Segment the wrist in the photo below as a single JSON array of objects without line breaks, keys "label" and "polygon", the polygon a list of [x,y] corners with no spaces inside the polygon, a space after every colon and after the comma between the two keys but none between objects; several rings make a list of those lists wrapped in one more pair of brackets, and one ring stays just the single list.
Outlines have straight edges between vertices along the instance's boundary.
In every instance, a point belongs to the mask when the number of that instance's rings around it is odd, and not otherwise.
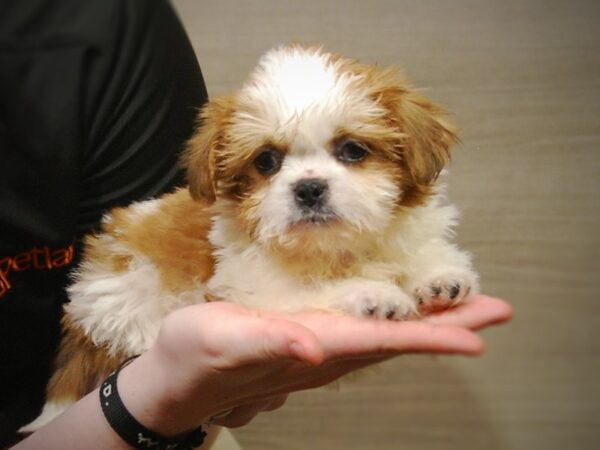
[{"label": "wrist", "polygon": [[184,436],[195,429],[209,417],[209,412],[204,413],[205,408],[183,394],[184,389],[177,386],[177,377],[173,372],[174,368],[164,364],[153,351],[148,351],[121,370],[117,380],[117,384],[123,404],[132,416],[145,427],[167,438],[175,438]]}]

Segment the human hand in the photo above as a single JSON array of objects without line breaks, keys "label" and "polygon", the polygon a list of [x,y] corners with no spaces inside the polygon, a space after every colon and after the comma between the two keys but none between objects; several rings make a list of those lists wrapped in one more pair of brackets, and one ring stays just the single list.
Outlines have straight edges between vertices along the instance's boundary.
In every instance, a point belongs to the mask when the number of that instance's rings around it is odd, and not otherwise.
[{"label": "human hand", "polygon": [[478,355],[484,350],[483,340],[472,331],[509,320],[512,314],[511,308],[501,300],[483,296],[477,296],[450,310],[425,317],[418,321],[396,322],[370,320],[341,315],[310,312],[291,314],[249,310],[235,304],[220,302],[191,306],[174,312],[165,320],[155,347],[122,371],[119,382],[131,385],[123,394],[125,403],[134,415],[147,426],[166,435],[175,435],[191,429],[217,415],[214,423],[230,427],[244,425],[261,411],[275,409],[283,404],[288,393],[325,385],[352,371],[404,353],[422,353]]}]

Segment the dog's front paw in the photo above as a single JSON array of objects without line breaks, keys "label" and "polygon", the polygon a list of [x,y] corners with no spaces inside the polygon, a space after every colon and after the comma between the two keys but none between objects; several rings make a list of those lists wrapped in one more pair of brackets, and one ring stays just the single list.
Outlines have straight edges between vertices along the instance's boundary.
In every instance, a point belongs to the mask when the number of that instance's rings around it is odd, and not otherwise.
[{"label": "dog's front paw", "polygon": [[418,310],[423,313],[429,313],[444,310],[460,302],[470,294],[478,291],[478,278],[476,273],[470,269],[457,267],[439,267],[420,274],[408,284],[408,290],[413,296],[418,306]]},{"label": "dog's front paw", "polygon": [[339,294],[336,308],[348,313],[361,317],[369,317],[378,319],[397,320],[402,320],[406,319],[417,312],[414,300],[399,287],[393,284],[384,282],[368,280],[353,280],[344,284],[343,288]]}]

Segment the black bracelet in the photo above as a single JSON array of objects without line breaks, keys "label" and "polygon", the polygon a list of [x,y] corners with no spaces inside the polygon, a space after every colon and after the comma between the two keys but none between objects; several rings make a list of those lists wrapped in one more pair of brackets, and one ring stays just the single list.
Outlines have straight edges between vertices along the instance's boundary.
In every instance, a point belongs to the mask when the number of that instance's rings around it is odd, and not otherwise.
[{"label": "black bracelet", "polygon": [[137,421],[129,412],[125,407],[120,397],[117,387],[117,377],[121,369],[138,356],[134,356],[124,361],[102,384],[100,388],[100,399],[102,410],[106,419],[115,432],[127,443],[137,449],[146,450],[146,449],[159,450],[191,450],[200,446],[204,441],[206,435],[201,426],[192,432],[183,439],[168,439],[148,429]]}]

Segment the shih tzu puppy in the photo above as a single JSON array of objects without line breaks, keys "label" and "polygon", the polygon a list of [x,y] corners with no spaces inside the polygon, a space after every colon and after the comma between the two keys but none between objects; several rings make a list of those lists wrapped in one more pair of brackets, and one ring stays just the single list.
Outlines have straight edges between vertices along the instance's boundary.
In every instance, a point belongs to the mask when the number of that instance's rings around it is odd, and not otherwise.
[{"label": "shih tzu puppy", "polygon": [[112,211],[103,220],[103,233],[87,238],[84,260],[74,277],[63,321],[64,335],[42,415],[26,429],[37,429],[87,393],[125,357],[146,351],[156,338],[162,319],[173,309],[204,301],[225,300],[253,308],[290,311],[317,309],[387,320],[400,320],[457,303],[477,289],[477,278],[468,255],[449,240],[458,215],[454,207],[443,204],[443,188],[437,181],[457,137],[440,108],[409,87],[396,70],[366,65],[312,48],[293,46],[275,49],[265,54],[247,82],[233,95],[213,99],[201,110],[198,132],[190,139],[183,159],[188,175],[189,188]]}]

